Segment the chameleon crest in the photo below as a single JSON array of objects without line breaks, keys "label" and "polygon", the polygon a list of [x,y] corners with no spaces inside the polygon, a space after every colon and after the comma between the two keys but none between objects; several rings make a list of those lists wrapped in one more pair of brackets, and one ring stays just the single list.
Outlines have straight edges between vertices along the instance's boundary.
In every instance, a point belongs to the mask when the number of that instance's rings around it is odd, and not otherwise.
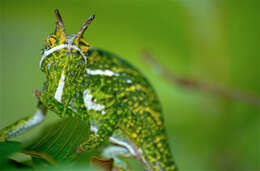
[{"label": "chameleon crest", "polygon": [[41,54],[40,68],[46,75],[46,80],[43,85],[42,91],[38,93],[39,99],[36,113],[29,116],[5,128],[0,131],[0,140],[5,140],[15,136],[36,125],[43,121],[48,110],[52,111],[62,118],[67,117],[75,117],[82,120],[88,125],[92,133],[86,141],[82,142],[75,153],[79,153],[90,150],[101,148],[101,157],[114,159],[115,167],[121,170],[131,170],[123,159],[131,157],[137,158],[148,171],[166,171],[177,170],[176,166],[171,153],[164,124],[160,102],[152,86],[139,70],[125,60],[113,54],[106,51],[93,48],[89,46],[88,42],[83,39],[83,35],[88,26],[94,20],[94,14],[85,22],[76,34],[67,35],[64,28],[64,25],[58,10],[55,10],[57,20],[55,32],[48,36]]}]

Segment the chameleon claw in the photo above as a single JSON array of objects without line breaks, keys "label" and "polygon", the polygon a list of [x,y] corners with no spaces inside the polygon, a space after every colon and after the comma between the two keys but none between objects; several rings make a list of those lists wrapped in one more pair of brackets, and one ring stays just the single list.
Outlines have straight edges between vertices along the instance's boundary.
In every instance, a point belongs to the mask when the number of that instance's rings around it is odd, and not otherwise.
[{"label": "chameleon claw", "polygon": [[47,107],[44,105],[43,104],[41,101],[41,97],[42,93],[40,90],[35,90],[33,93],[36,98],[37,98],[38,102],[38,108],[41,109],[45,114],[47,111]]},{"label": "chameleon claw", "polygon": [[76,151],[77,154],[81,154],[80,153],[84,152],[84,151],[81,146],[82,145],[79,145]]},{"label": "chameleon claw", "polygon": [[95,149],[96,148],[98,144],[95,138],[97,138],[93,135],[91,135],[88,140],[80,144],[76,151],[78,154],[82,152],[87,151],[93,149]]},{"label": "chameleon claw", "polygon": [[41,95],[41,91],[39,90],[35,90],[33,93],[35,97],[37,97],[39,99]]}]

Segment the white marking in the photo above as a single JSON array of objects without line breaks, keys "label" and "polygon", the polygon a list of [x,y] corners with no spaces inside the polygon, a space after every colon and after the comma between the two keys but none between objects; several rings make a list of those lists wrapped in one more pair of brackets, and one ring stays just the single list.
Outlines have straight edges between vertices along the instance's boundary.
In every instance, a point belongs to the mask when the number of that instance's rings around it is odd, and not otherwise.
[{"label": "white marking", "polygon": [[98,70],[100,69],[95,70],[87,69],[87,74],[92,75],[97,75],[112,76],[119,76],[119,74],[117,73],[115,73],[109,70]]},{"label": "white marking", "polygon": [[77,112],[77,111],[73,103],[72,102],[71,100],[69,103],[69,106],[68,107],[75,112]]},{"label": "white marking", "polygon": [[34,115],[33,118],[32,118],[29,120],[28,121],[25,127],[25,128],[30,127],[31,127],[38,124],[39,123],[41,123],[44,119],[45,117],[41,109],[38,109]]},{"label": "white marking", "polygon": [[87,64],[87,56],[85,55],[84,54],[80,49],[80,48],[76,46],[71,44],[71,43],[67,44],[62,44],[54,47],[46,51],[44,51],[44,52],[41,59],[40,64],[40,68],[42,65],[42,63],[45,58],[54,52],[55,52],[61,49],[65,49],[64,48],[69,50],[73,49],[79,52],[84,58],[85,62],[85,67]]},{"label": "white marking", "polygon": [[87,89],[86,89],[83,94],[84,102],[85,105],[88,110],[102,111],[102,115],[106,114],[104,113],[106,112],[102,110],[106,107],[103,105],[97,104],[95,99],[92,101],[93,96],[91,95],[89,90]]},{"label": "white marking", "polygon": [[65,79],[64,71],[63,71],[60,79],[59,84],[56,91],[55,95],[55,99],[59,102],[61,102],[62,95],[65,82],[64,83]]},{"label": "white marking", "polygon": [[47,66],[48,68],[49,71],[52,64],[52,62],[50,62],[50,64],[49,62]]},{"label": "white marking", "polygon": [[[119,163],[120,161],[119,157],[121,156],[128,157],[132,157],[132,154],[130,154],[127,148],[120,146],[115,146],[117,145],[111,146],[111,145],[105,148],[104,149],[102,152],[102,156],[105,158],[114,158],[115,160],[119,160]],[[126,169],[127,167],[128,166],[123,167]]]},{"label": "white marking", "polygon": [[37,125],[42,122],[45,118],[43,111],[40,109],[38,109],[35,114],[34,114],[32,118],[28,119],[25,123],[23,123],[20,125],[15,129],[7,134],[6,137],[8,139],[12,137],[14,137],[33,127]]},{"label": "white marking", "polygon": [[121,141],[117,139],[112,136],[108,138],[110,139],[109,140],[113,143],[120,145],[128,149],[130,153],[134,156],[136,156],[136,154],[134,150],[131,145],[130,145],[127,143],[123,141]]},{"label": "white marking", "polygon": [[[109,139],[109,141],[115,144],[117,144],[122,146],[128,149],[131,154],[135,156],[136,153],[135,152],[131,145],[123,141],[121,141],[112,136],[110,136]],[[98,132],[98,128],[92,125],[90,126],[90,130],[96,134]]]},{"label": "white marking", "polygon": [[139,160],[143,163],[144,167],[149,171],[153,171],[152,170],[150,166],[144,157],[142,149],[137,147],[138,146],[133,145],[134,151],[136,152],[136,156],[138,159]]},{"label": "white marking", "polygon": [[98,128],[92,125],[90,126],[90,130],[96,134],[98,132]]},{"label": "white marking", "polygon": [[133,82],[130,80],[125,81],[130,84]]}]

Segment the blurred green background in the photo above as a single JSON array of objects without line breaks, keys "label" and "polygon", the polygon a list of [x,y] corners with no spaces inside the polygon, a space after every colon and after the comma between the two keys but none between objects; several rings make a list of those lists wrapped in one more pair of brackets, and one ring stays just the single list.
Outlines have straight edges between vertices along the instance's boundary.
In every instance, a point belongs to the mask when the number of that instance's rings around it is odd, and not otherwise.
[{"label": "blurred green background", "polygon": [[[180,171],[252,171],[260,169],[260,119],[259,107],[240,101],[197,90],[192,90],[169,83],[157,73],[153,71],[141,57],[140,51],[144,49],[156,56],[159,61],[173,73],[185,77],[190,77],[218,85],[259,95],[260,89],[260,2],[256,0],[241,1],[235,0],[163,0],[159,1],[147,0],[118,1],[114,0],[106,1],[87,0],[61,1],[47,0],[43,1],[23,0],[1,0],[0,6],[1,12],[0,24],[1,38],[0,44],[1,50],[1,101],[0,128],[5,126],[35,111],[36,100],[33,96],[33,90],[41,89],[45,76],[39,69],[40,51],[48,34],[54,32],[55,24],[54,8],[59,9],[63,18],[67,32],[72,33],[76,32],[82,24],[92,13],[96,14],[96,19],[86,32],[86,38],[91,46],[101,48],[113,52],[137,66],[149,79],[157,91],[163,106],[165,120],[173,153]],[[51,113],[44,124],[16,139],[23,140],[37,134],[49,123],[58,118]]]}]

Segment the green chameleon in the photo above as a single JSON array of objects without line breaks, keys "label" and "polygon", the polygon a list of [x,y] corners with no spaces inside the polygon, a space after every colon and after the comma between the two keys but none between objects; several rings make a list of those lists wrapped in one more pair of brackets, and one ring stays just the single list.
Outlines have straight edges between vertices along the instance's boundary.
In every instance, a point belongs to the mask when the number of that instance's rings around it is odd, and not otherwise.
[{"label": "green chameleon", "polygon": [[89,47],[88,42],[83,39],[83,35],[88,26],[94,20],[94,14],[85,22],[77,33],[72,35],[67,35],[59,11],[55,10],[57,19],[55,32],[49,35],[41,54],[40,68],[46,75],[46,80],[44,83],[42,91],[38,93],[38,104],[36,113],[18,121],[0,131],[0,140],[4,141],[19,134],[43,121],[48,110],[53,111],[62,118],[69,117],[76,117],[84,121],[90,125],[90,129],[92,133],[87,140],[78,147],[77,153],[97,148],[104,144],[107,140],[111,143],[104,148],[101,155],[105,158],[114,158],[115,166],[122,170],[129,170],[127,164],[118,156],[133,157],[138,159],[148,171],[177,170],[175,163],[171,154],[163,121],[161,107],[157,96],[153,88],[147,80],[135,67],[124,60],[108,52]]}]

